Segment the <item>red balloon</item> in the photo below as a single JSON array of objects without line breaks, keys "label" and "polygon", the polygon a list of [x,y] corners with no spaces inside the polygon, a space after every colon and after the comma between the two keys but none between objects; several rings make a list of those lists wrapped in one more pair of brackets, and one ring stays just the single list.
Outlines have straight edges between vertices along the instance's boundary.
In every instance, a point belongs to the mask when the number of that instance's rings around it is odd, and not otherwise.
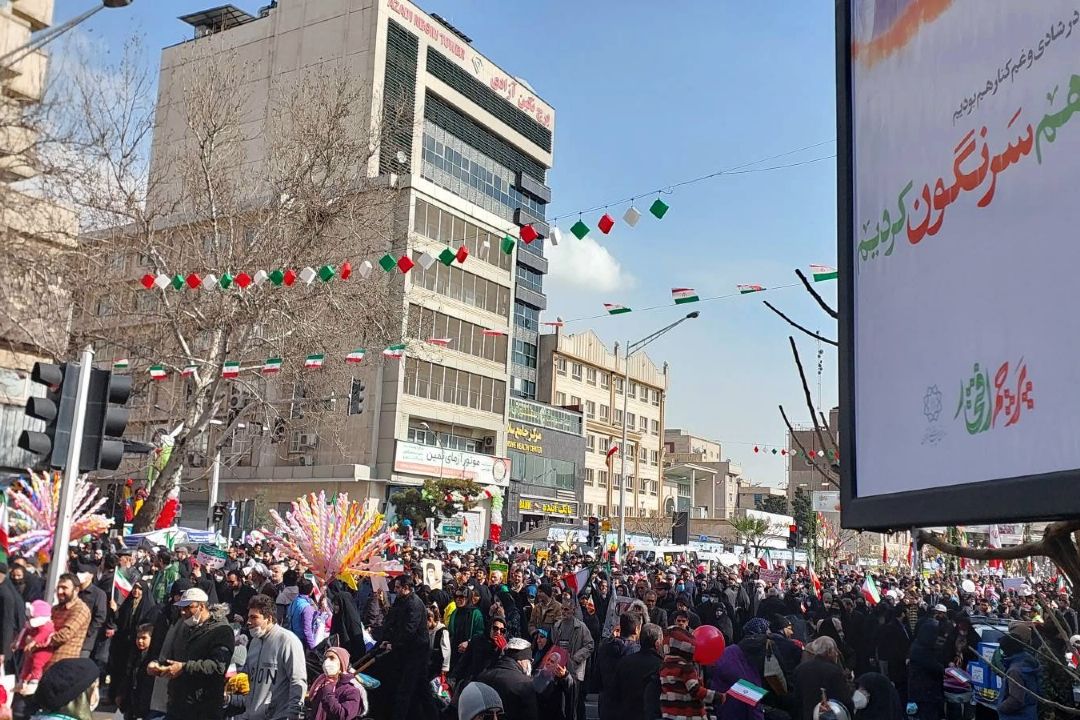
[{"label": "red balloon", "polygon": [[695,646],[693,658],[696,662],[706,665],[710,665],[720,659],[726,648],[726,644],[723,634],[715,627],[703,624],[693,631]]}]

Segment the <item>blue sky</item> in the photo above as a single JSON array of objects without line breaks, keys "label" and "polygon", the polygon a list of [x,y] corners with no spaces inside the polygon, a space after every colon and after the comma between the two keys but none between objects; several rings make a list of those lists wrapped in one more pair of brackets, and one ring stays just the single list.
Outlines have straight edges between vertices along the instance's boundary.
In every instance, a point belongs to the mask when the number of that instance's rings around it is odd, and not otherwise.
[{"label": "blue sky", "polygon": [[[555,166],[550,176],[554,199],[548,217],[571,215],[558,223],[567,237],[548,277],[549,320],[557,314],[568,320],[602,315],[604,301],[640,308],[669,304],[671,287],[689,286],[705,297],[731,294],[737,282],[777,286],[797,282],[793,270],[814,263],[835,265],[835,168],[833,159],[809,162],[836,152],[832,142],[746,168],[752,169],[806,161],[802,166],[714,178],[663,196],[672,209],[661,222],[646,214],[634,230],[619,223],[608,237],[594,230],[590,241],[579,245],[567,231],[580,210],[834,139],[833,3],[756,3],[696,0],[669,4],[646,0],[549,0],[531,3],[484,0],[421,0],[423,9],[441,14],[473,38],[474,46],[509,72],[523,78],[556,109]],[[606,341],[637,340],[695,308],[702,313],[652,345],[647,351],[656,363],[671,363],[667,424],[723,442],[725,455],[742,464],[746,475],[759,483],[780,484],[786,478],[783,458],[753,454],[753,444],[783,444],[786,433],[776,405],[783,403],[795,422],[809,422],[787,340],[789,328],[760,303],[766,297],[798,321],[835,338],[835,327],[800,288],[569,323],[566,331],[593,329]],[[116,53],[133,31],[143,35],[150,62],[157,63],[156,49],[189,38],[191,29],[175,17],[222,3],[218,0],[136,0],[128,9],[101,11],[78,30]],[[824,348],[821,403],[825,410],[836,403],[836,353]],[[58,23],[94,5],[96,0],[56,0],[55,18]],[[797,338],[817,398],[816,342]],[[265,1],[233,0],[237,6],[254,14]],[[834,303],[835,283],[817,286]],[[611,205],[610,213],[619,220],[628,204]],[[582,217],[594,229],[602,209]],[[655,194],[637,201],[643,213]]]}]

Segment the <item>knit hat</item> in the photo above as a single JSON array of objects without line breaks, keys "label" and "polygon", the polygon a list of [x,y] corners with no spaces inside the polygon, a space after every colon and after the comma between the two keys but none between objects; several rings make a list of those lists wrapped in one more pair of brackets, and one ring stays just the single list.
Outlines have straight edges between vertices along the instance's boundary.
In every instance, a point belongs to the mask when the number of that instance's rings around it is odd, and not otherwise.
[{"label": "knit hat", "polygon": [[530,642],[522,638],[513,638],[508,642],[506,650],[506,655],[514,660],[528,660],[532,658],[532,647]]},{"label": "knit hat", "polygon": [[50,621],[51,617],[51,606],[43,600],[36,600],[29,604],[29,615],[26,622],[32,627],[36,628],[44,625]]},{"label": "knit hat", "polygon": [[743,626],[744,636],[749,635],[762,635],[768,633],[769,629],[769,623],[763,618],[753,618]]},{"label": "knit hat", "polygon": [[335,646],[327,649],[326,654],[324,657],[332,654],[336,656],[340,664],[342,673],[348,673],[350,668],[350,654],[345,648]]},{"label": "knit hat", "polygon": [[664,645],[665,655],[674,656],[688,661],[693,659],[694,649],[694,637],[690,632],[677,626],[669,628],[664,639]]},{"label": "knit hat", "polygon": [[86,691],[99,678],[99,668],[93,660],[80,658],[60,660],[46,670],[39,683],[34,696],[36,702],[42,710],[52,713],[59,711]]},{"label": "knit hat", "polygon": [[495,690],[486,684],[474,681],[468,684],[462,691],[458,700],[458,720],[472,720],[486,711],[493,709],[503,711],[503,705],[500,697]]}]

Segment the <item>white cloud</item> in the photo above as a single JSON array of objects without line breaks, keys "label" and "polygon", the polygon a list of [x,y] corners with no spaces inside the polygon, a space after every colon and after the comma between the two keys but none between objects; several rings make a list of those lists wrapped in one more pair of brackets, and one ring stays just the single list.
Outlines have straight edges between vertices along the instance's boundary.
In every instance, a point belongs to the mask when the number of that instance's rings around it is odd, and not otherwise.
[{"label": "white cloud", "polygon": [[607,293],[619,289],[625,290],[634,286],[636,282],[632,275],[624,271],[617,259],[604,247],[594,240],[591,235],[580,241],[566,233],[558,246],[547,245],[545,256],[549,259],[549,269],[548,280],[555,285],[570,288],[598,293]]}]

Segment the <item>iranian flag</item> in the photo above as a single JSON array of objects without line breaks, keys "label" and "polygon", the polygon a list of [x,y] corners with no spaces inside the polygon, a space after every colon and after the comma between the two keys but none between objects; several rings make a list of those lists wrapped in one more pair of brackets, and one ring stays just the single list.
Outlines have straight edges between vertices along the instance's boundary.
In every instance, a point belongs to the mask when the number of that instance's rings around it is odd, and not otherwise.
[{"label": "iranian flag", "polygon": [[432,337],[427,339],[427,342],[430,344],[442,347],[447,347],[452,341],[452,339],[448,337]]},{"label": "iranian flag", "polygon": [[837,279],[838,275],[837,269],[826,265],[811,264],[810,267],[814,282],[818,282]]},{"label": "iranian flag", "polygon": [[154,365],[149,368],[149,374],[152,380],[162,381],[167,379],[168,374],[162,365]]},{"label": "iranian flag", "polygon": [[402,343],[403,344],[395,344],[388,347],[383,351],[383,355],[386,357],[401,359],[405,355],[406,345]]},{"label": "iranian flag", "polygon": [[766,288],[760,285],[756,284],[738,284],[737,288],[740,294],[747,294],[764,291]]},{"label": "iranian flag", "polygon": [[365,349],[361,348],[357,348],[350,352],[346,356],[346,363],[361,363],[366,353]]},{"label": "iranian flag", "polygon": [[508,331],[504,330],[490,329],[483,329],[483,335],[491,337],[506,336],[508,335]]},{"label": "iranian flag", "polygon": [[8,559],[9,547],[8,524],[9,520],[9,516],[7,498],[7,494],[0,494],[0,556],[0,560],[6,563]]},{"label": "iranian flag", "polygon": [[324,355],[320,354],[313,354],[306,357],[304,365],[305,369],[318,369],[322,367],[324,362]]},{"label": "iranian flag", "polygon": [[274,374],[280,372],[283,362],[280,357],[270,357],[264,363],[262,369],[262,374],[267,375]]},{"label": "iranian flag", "polygon": [[617,304],[604,303],[604,310],[610,315],[617,315],[631,312],[631,308]]},{"label": "iranian flag", "polygon": [[540,323],[544,326],[558,328],[564,328],[565,322],[561,320],[555,321],[547,321]]},{"label": "iranian flag", "polygon": [[187,365],[181,372],[181,377],[189,377],[194,376],[196,369],[196,365]]},{"label": "iranian flag", "polygon": [[880,603],[880,592],[872,576],[867,575],[861,587],[861,593],[870,605],[876,605]]},{"label": "iranian flag", "polygon": [[584,590],[587,585],[590,573],[588,568],[583,568],[575,572],[565,574],[562,578],[568,590],[576,597]]},{"label": "iranian flag", "polygon": [[675,304],[685,304],[699,301],[699,297],[695,290],[691,288],[673,288],[671,291],[673,300]]},{"label": "iranian flag", "polygon": [[766,690],[746,680],[739,680],[728,689],[727,695],[737,700],[753,707],[757,705],[767,693]]},{"label": "iranian flag", "polygon": [[113,366],[113,371],[120,371],[129,369],[130,362],[128,358],[123,358],[114,361]]},{"label": "iranian flag", "polygon": [[133,584],[119,568],[114,571],[113,594],[113,599],[118,603],[123,602],[129,595],[133,587]]},{"label": "iranian flag", "polygon": [[230,379],[238,377],[240,372],[240,363],[237,361],[227,361],[223,364],[222,373],[222,378]]},{"label": "iranian flag", "polygon": [[619,452],[619,446],[613,443],[607,452],[606,457],[606,461],[610,463],[611,460],[614,455]]},{"label": "iranian flag", "polygon": [[819,599],[821,598],[822,584],[820,580],[812,568],[810,568],[809,572],[812,585],[814,589],[815,594]]}]

